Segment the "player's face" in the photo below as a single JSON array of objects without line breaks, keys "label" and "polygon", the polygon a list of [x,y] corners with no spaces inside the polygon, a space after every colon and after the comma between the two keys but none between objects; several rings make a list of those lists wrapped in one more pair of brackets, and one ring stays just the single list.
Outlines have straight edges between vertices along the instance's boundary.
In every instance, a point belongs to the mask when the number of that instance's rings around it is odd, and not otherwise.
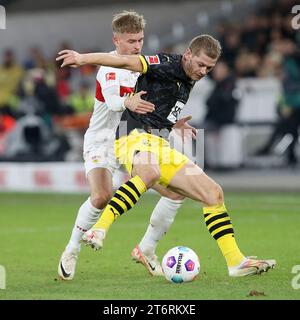
[{"label": "player's face", "polygon": [[201,79],[211,71],[214,67],[217,61],[217,59],[213,59],[206,55],[204,52],[200,51],[198,55],[193,55],[189,49],[188,48],[184,55],[184,69],[186,73],[192,80],[197,81]]},{"label": "player's face", "polygon": [[115,43],[117,53],[120,54],[127,55],[140,54],[142,49],[144,38],[144,34],[142,30],[141,32],[137,33],[118,33],[114,35],[113,39],[114,45]]}]

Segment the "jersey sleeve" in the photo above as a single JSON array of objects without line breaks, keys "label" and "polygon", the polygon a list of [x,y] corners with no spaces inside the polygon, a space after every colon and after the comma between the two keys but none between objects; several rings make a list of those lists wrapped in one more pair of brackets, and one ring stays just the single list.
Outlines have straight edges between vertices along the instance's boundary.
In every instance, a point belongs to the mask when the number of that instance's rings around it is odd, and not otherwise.
[{"label": "jersey sleeve", "polygon": [[124,101],[127,97],[120,97],[120,80],[121,76],[119,70],[114,68],[104,67],[100,67],[97,76],[97,80],[100,86],[106,104],[110,110],[115,111],[125,111]]},{"label": "jersey sleeve", "polygon": [[175,78],[176,69],[173,66],[171,57],[167,54],[160,53],[160,54],[150,56],[146,55],[139,55],[140,59],[143,66],[143,74],[146,74],[151,77],[154,78],[163,80],[167,78],[167,79],[171,79]]},{"label": "jersey sleeve", "polygon": [[97,74],[97,80],[100,84],[101,88],[104,89],[113,86],[119,86],[120,88],[120,72],[117,72],[120,70],[113,68],[109,67],[105,67],[101,66]]}]

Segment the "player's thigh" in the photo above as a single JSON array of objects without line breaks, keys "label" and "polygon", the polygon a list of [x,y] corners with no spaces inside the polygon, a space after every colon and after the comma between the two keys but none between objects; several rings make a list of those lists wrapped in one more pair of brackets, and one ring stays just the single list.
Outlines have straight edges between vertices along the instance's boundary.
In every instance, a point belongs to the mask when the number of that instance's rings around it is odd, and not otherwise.
[{"label": "player's thigh", "polygon": [[84,162],[87,179],[90,187],[90,195],[91,202],[93,206],[99,209],[103,209],[112,197],[112,176],[114,172],[117,167],[114,156],[114,152],[113,145],[104,143],[100,144],[95,144],[91,145],[84,153]]},{"label": "player's thigh", "polygon": [[157,155],[150,151],[140,151],[135,154],[133,158],[132,165],[132,171],[131,176],[139,175],[146,185],[148,187],[150,187],[154,185],[156,181],[160,178],[160,173],[159,160],[157,156]]},{"label": "player's thigh", "polygon": [[115,154],[120,164],[124,165],[129,174],[132,176],[143,172],[143,169],[147,170],[152,167],[154,168],[158,168],[159,160],[157,153],[157,146],[159,143],[159,138],[150,135],[146,133],[140,133],[136,130],[133,130],[128,136],[124,136],[119,139],[115,141]]},{"label": "player's thigh", "polygon": [[177,193],[172,191],[165,187],[159,184],[156,184],[151,188],[158,192],[161,196],[168,198],[172,200],[183,200],[185,197]]},{"label": "player's thigh", "polygon": [[176,173],[170,182],[168,187],[172,190],[180,194],[190,198],[194,200],[203,202],[206,206],[216,205],[221,203],[224,201],[223,197],[223,193],[221,188],[214,180],[204,173],[202,169],[190,161],[189,161]]}]

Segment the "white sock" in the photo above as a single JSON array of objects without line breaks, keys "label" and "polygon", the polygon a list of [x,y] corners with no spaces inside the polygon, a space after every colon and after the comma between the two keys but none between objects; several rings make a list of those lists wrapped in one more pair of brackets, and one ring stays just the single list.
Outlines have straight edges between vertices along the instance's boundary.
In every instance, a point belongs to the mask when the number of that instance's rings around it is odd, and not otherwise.
[{"label": "white sock", "polygon": [[73,251],[74,249],[78,251],[80,250],[81,241],[83,233],[91,228],[97,221],[99,217],[103,210],[98,209],[92,206],[91,202],[90,201],[90,196],[81,206],[78,212],[74,227],[73,228],[70,240],[66,248],[69,251]]},{"label": "white sock", "polygon": [[154,254],[158,243],[164,235],[168,230],[174,220],[178,210],[182,204],[184,200],[172,200],[165,197],[161,197],[161,198],[154,209],[150,218],[150,223],[144,236],[139,245],[140,250],[144,253],[150,256]]}]

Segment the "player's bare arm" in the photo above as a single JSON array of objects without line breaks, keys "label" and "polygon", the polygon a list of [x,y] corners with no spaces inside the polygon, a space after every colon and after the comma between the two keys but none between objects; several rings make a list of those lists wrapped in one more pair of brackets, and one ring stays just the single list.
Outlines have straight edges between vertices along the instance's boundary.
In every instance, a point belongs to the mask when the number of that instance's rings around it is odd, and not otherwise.
[{"label": "player's bare arm", "polygon": [[73,50],[63,50],[58,53],[60,55],[56,59],[56,61],[63,61],[61,67],[69,66],[74,67],[79,67],[88,64],[92,64],[112,67],[130,70],[132,71],[141,72],[143,71],[143,66],[138,55],[122,55],[107,53],[93,53],[81,54]]}]

